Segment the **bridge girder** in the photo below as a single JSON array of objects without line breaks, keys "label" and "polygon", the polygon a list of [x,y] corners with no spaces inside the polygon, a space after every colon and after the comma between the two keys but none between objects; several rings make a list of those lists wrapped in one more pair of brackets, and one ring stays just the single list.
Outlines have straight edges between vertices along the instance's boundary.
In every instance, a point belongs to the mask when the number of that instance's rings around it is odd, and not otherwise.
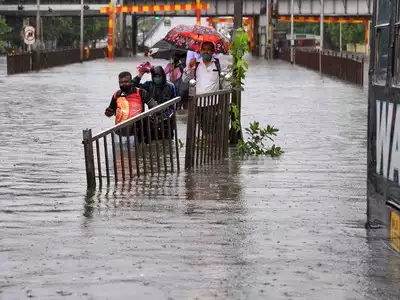
[{"label": "bridge girder", "polygon": [[[372,15],[372,9],[371,4],[372,0],[324,0],[324,14],[328,16],[363,16]],[[304,15],[311,16],[315,16],[320,15],[321,11],[321,0],[293,0],[294,2],[293,8],[294,14],[300,16]],[[278,15],[291,15],[291,0],[278,0]]]}]

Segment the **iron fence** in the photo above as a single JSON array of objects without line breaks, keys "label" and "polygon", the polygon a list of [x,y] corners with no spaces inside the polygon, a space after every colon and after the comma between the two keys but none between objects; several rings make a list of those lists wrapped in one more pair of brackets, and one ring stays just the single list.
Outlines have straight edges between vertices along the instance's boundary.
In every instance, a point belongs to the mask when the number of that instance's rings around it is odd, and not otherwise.
[{"label": "iron fence", "polygon": [[[35,51],[23,53],[7,55],[7,73],[8,75],[20,73],[25,73],[31,71],[66,65],[81,62],[80,53],[80,49],[76,48],[69,49],[66,49],[50,51],[41,51],[39,58]],[[106,58],[107,54],[107,48],[94,48],[90,49],[86,48],[84,55],[84,61],[88,61],[97,59]]]},{"label": "iron fence", "polygon": [[[89,189],[96,186],[97,182],[101,185],[105,182],[109,185],[112,179],[115,183],[120,181],[124,182],[142,176],[173,172],[179,172],[181,168],[181,142],[178,137],[178,131],[175,112],[177,108],[181,106],[181,98],[177,97],[113,127],[93,136],[91,128],[83,131],[83,139],[87,184]],[[185,162],[184,167],[188,170],[200,165],[218,163],[227,155],[228,149],[232,90],[223,90],[216,92],[196,95],[195,87],[196,83],[193,79],[190,83],[190,93],[186,129]]]},{"label": "iron fence", "polygon": [[[321,72],[324,74],[335,77],[348,82],[363,86],[364,82],[364,58],[361,56],[353,54],[330,51],[323,51],[321,58]],[[294,63],[296,64],[316,71],[320,71],[320,52],[317,50],[296,49],[294,53]],[[290,62],[290,48],[282,50],[279,57],[284,60]]]}]

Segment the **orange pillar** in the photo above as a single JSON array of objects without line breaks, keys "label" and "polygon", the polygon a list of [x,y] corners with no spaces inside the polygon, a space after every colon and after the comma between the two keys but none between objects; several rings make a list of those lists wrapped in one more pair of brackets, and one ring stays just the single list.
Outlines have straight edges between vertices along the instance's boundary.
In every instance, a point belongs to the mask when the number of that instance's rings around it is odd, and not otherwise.
[{"label": "orange pillar", "polygon": [[369,43],[369,21],[367,20],[368,21],[364,21],[365,33],[365,45],[368,45]]},{"label": "orange pillar", "polygon": [[196,0],[196,23],[197,25],[201,25],[201,0]]},{"label": "orange pillar", "polygon": [[250,43],[250,50],[253,51],[254,49],[254,20],[255,19],[251,18],[249,20],[248,32]]},{"label": "orange pillar", "polygon": [[113,59],[114,55],[113,42],[114,24],[113,15],[114,17],[113,11],[114,13],[114,7],[113,3],[110,2],[109,5],[109,10],[108,29],[108,59],[111,60]]}]

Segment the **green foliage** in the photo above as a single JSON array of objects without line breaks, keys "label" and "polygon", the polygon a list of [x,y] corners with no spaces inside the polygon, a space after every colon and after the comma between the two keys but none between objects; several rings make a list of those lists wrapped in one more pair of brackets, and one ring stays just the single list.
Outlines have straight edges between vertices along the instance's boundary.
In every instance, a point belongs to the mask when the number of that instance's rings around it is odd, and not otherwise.
[{"label": "green foliage", "polygon": [[4,53],[6,50],[7,43],[10,32],[11,34],[12,29],[1,16],[0,18],[0,53]]},{"label": "green foliage", "polygon": [[311,23],[294,23],[294,31],[295,33],[304,34],[310,34],[319,35],[320,33],[319,24]]},{"label": "green foliage", "polygon": [[258,156],[261,155],[270,155],[271,157],[275,157],[280,156],[283,152],[280,147],[278,147],[274,144],[269,148],[266,143],[268,141],[274,141],[273,136],[276,136],[279,129],[269,125],[264,128],[260,127],[259,122],[255,121],[252,123],[250,123],[250,127],[244,129],[249,135],[247,141],[240,140],[237,146],[237,151],[241,156],[254,155]]},{"label": "green foliage", "polygon": [[230,70],[233,76],[230,78],[233,90],[244,90],[243,86],[244,84],[243,80],[245,79],[248,68],[248,62],[242,58],[244,55],[249,52],[249,43],[248,45],[249,38],[247,33],[241,27],[234,32],[233,36],[233,40],[230,46],[230,54],[233,56],[234,60],[231,66],[230,65]]},{"label": "green foliage", "polygon": [[108,34],[108,19],[88,18],[85,20],[84,29],[84,34],[85,40],[89,41],[100,40],[106,38]]},{"label": "green foliage", "polygon": [[234,104],[232,104],[231,108],[232,120],[231,125],[234,131],[238,132],[240,129],[240,120],[239,122],[240,112],[238,106]]},{"label": "green foliage", "polygon": [[[74,41],[80,41],[80,23],[79,18],[73,17],[50,17],[46,18],[43,18],[43,41],[57,41],[57,47],[69,47],[73,45]],[[85,43],[96,40],[102,39],[107,36],[107,19],[103,18],[85,18],[84,23],[84,39]]]},{"label": "green foliage", "polygon": [[[342,41],[343,45],[352,43],[353,44],[363,44],[365,41],[365,26],[362,24],[342,24]],[[325,32],[329,35],[331,40],[335,46],[339,46],[340,42],[340,24],[328,24],[324,26],[326,27]]]},{"label": "green foliage", "polygon": [[[350,44],[361,44],[365,42],[365,28],[364,24],[342,24],[342,41],[343,45]],[[336,23],[328,23],[324,25],[324,40],[331,42],[334,48],[338,48],[340,44],[340,24]],[[311,34],[320,35],[320,23],[294,23],[294,32],[298,34]],[[279,23],[278,29],[288,32],[286,33],[290,33],[290,23]]]}]

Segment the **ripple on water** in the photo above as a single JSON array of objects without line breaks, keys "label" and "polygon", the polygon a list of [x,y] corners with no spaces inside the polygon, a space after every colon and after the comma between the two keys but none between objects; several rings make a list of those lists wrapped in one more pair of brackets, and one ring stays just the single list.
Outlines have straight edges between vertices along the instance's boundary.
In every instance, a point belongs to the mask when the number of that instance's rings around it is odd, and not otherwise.
[{"label": "ripple on water", "polygon": [[[103,117],[103,111],[117,86],[116,76],[121,69],[133,69],[143,58],[116,59],[113,63],[99,61],[46,70],[36,73],[0,77],[0,91],[6,101],[0,115],[0,226],[1,230],[0,241],[0,298],[15,299],[34,297],[41,299],[77,298],[86,299],[264,299],[274,299],[398,299],[400,259],[384,247],[381,239],[373,237],[361,226],[365,223],[366,139],[367,99],[365,90],[327,78],[321,79],[319,74],[279,61],[266,61],[250,57],[250,67],[243,97],[243,125],[257,119],[263,124],[276,125],[280,130],[275,142],[287,152],[279,159],[252,158],[242,161],[233,157],[220,166],[165,176],[141,178],[130,183],[111,188],[106,187],[86,194],[82,143],[82,128],[93,128],[95,133],[112,125],[112,120]],[[29,99],[20,98],[21,81]],[[0,57],[0,71],[5,70],[4,59]]]}]

